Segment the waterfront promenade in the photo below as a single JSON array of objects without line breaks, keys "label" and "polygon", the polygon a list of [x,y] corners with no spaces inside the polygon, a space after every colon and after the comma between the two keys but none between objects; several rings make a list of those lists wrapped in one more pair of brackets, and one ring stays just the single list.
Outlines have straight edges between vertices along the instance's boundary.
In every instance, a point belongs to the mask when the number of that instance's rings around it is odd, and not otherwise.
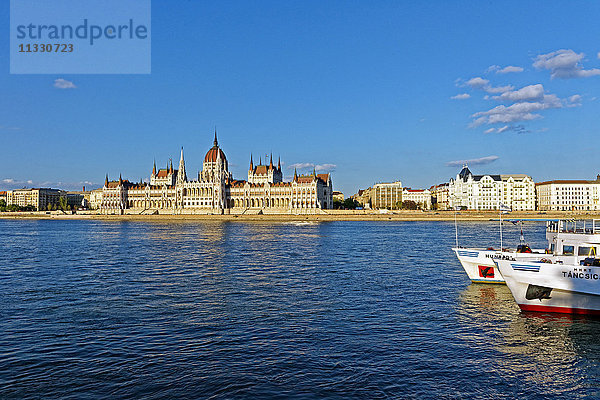
[{"label": "waterfront promenade", "polygon": [[[455,211],[395,211],[381,212],[377,210],[328,210],[318,214],[228,214],[223,215],[211,214],[164,214],[142,215],[138,214],[108,215],[91,212],[79,212],[75,214],[64,214],[60,212],[28,212],[0,213],[0,219],[21,219],[98,220],[131,221],[265,221],[277,222],[298,221],[454,221],[455,217],[459,221],[487,221],[499,218],[499,213],[495,211],[460,211],[455,215]],[[600,212],[556,212],[523,211],[503,214],[504,219],[600,219]]]}]

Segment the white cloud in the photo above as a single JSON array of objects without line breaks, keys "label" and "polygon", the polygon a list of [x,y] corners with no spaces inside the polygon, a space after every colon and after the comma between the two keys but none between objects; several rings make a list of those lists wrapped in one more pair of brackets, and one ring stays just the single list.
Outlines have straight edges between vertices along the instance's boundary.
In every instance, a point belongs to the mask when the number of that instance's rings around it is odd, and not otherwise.
[{"label": "white cloud", "polygon": [[489,128],[483,132],[487,134],[495,132],[498,133],[510,132],[521,133],[528,133],[532,131],[526,129],[525,126],[521,125],[505,125],[499,128]]},{"label": "white cloud", "polygon": [[513,104],[509,106],[501,105],[495,107],[487,111],[479,112],[472,115],[473,121],[469,126],[476,127],[483,124],[508,123],[538,119],[541,115],[534,113],[542,110],[554,108],[562,108],[562,103],[554,94],[550,95],[544,95],[539,101],[533,102],[521,102]]},{"label": "white cloud", "polygon": [[453,167],[459,167],[466,164],[471,165],[483,165],[491,163],[499,159],[499,157],[495,155],[490,155],[492,156],[488,156],[472,159],[451,161],[446,163],[446,166]]},{"label": "white cloud", "polygon": [[24,180],[19,180],[11,178],[6,178],[1,180],[0,181],[0,190],[9,190],[18,189],[26,187],[29,188],[33,187],[42,188],[51,188],[67,190],[81,190],[82,186],[86,186],[86,190],[94,187],[99,187],[102,185],[90,181],[68,182],[56,181],[58,182],[46,181],[38,181],[30,179]]},{"label": "white cloud", "polygon": [[292,170],[293,169],[300,169],[298,170],[307,169],[313,169],[317,172],[331,172],[335,170],[337,166],[336,164],[328,164],[300,163],[295,163],[288,166],[288,169]]},{"label": "white cloud", "polygon": [[582,99],[581,95],[576,94],[571,96],[567,99],[567,107],[574,107],[581,106],[582,100]]},{"label": "white cloud", "polygon": [[315,164],[311,163],[295,163],[288,166],[288,169],[298,169],[313,168]]},{"label": "white cloud", "polygon": [[545,54],[538,55],[533,65],[536,69],[546,69],[550,71],[552,80],[556,78],[563,79],[588,77],[600,75],[600,69],[593,69],[585,70],[581,64],[581,60],[585,57],[584,53],[577,53],[570,49],[562,49],[557,51]]},{"label": "white cloud", "polygon": [[466,82],[467,85],[475,89],[480,89],[485,91],[488,93],[502,93],[514,89],[514,86],[510,85],[504,86],[494,87],[489,84],[489,80],[480,77],[472,78]]},{"label": "white cloud", "polygon": [[508,86],[501,86],[497,87],[487,86],[483,88],[486,92],[493,94],[498,93],[503,93],[514,89],[514,86],[510,85],[506,85]]},{"label": "white cloud", "polygon": [[489,84],[489,80],[484,79],[480,77],[474,77],[476,78],[472,78],[466,82],[466,84],[474,88],[482,88],[488,85]]},{"label": "white cloud", "polygon": [[505,67],[496,71],[496,73],[504,74],[509,73],[518,73],[523,72],[524,69],[522,67],[514,66],[508,66],[506,67]]},{"label": "white cloud", "polygon": [[73,82],[61,78],[54,80],[54,87],[60,89],[73,89],[77,87]]},{"label": "white cloud", "polygon": [[508,91],[503,93],[499,96],[495,96],[494,99],[506,102],[512,102],[535,101],[542,100],[544,95],[544,90],[543,85],[539,84],[529,85],[515,91]]},{"label": "white cloud", "polygon": [[333,171],[336,169],[337,165],[335,164],[321,164],[315,166],[315,170],[318,172],[321,171],[325,172],[329,171]]},{"label": "white cloud", "polygon": [[488,67],[486,71],[488,73],[494,72],[498,74],[515,73],[523,72],[525,70],[521,67],[515,66],[507,66],[503,68],[497,65],[493,65],[489,67]]},{"label": "white cloud", "polygon": [[471,97],[468,93],[463,93],[451,97],[451,99],[457,100],[461,100],[468,99]]}]

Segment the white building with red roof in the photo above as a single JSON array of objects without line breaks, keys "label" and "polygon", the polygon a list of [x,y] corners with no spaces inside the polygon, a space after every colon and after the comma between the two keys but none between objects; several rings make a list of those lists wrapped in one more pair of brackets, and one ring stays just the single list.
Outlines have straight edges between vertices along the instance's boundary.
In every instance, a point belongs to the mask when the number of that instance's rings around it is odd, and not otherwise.
[{"label": "white building with red roof", "polygon": [[541,211],[596,211],[600,210],[600,175],[598,175],[596,180],[555,180],[536,183],[537,201],[537,209]]},{"label": "white building with red roof", "polygon": [[431,195],[431,191],[427,189],[418,189],[404,188],[402,194],[402,201],[412,201],[417,204],[418,207],[424,210],[428,210],[431,209],[431,201],[432,197]]}]

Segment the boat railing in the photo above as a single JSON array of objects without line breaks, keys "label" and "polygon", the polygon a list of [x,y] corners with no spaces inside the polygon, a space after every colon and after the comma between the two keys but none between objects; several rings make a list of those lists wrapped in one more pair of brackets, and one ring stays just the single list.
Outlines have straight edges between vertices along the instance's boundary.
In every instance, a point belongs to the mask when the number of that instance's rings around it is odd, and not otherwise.
[{"label": "boat railing", "polygon": [[596,219],[591,220],[569,220],[547,221],[547,232],[562,233],[569,233],[592,234],[600,234],[600,220]]}]

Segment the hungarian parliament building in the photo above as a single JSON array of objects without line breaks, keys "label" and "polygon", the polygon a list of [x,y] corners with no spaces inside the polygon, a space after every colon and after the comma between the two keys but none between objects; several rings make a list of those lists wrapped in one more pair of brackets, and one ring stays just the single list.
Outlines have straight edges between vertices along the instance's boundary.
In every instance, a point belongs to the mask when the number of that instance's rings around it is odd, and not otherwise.
[{"label": "hungarian parliament building", "polygon": [[273,213],[314,213],[333,208],[333,188],[330,174],[312,174],[300,176],[294,171],[293,181],[284,182],[280,161],[274,166],[272,156],[268,165],[254,165],[251,155],[247,181],[235,180],[228,168],[228,162],[224,152],[219,146],[215,132],[213,146],[205,155],[202,170],[198,174],[197,180],[188,180],[182,147],[178,170],[173,168],[172,162],[164,169],[157,170],[154,164],[149,183],[133,183],[120,177],[118,181],[109,181],[107,175],[99,203],[100,212],[110,214],[168,212],[184,214],[189,213],[237,214],[266,212]]}]

